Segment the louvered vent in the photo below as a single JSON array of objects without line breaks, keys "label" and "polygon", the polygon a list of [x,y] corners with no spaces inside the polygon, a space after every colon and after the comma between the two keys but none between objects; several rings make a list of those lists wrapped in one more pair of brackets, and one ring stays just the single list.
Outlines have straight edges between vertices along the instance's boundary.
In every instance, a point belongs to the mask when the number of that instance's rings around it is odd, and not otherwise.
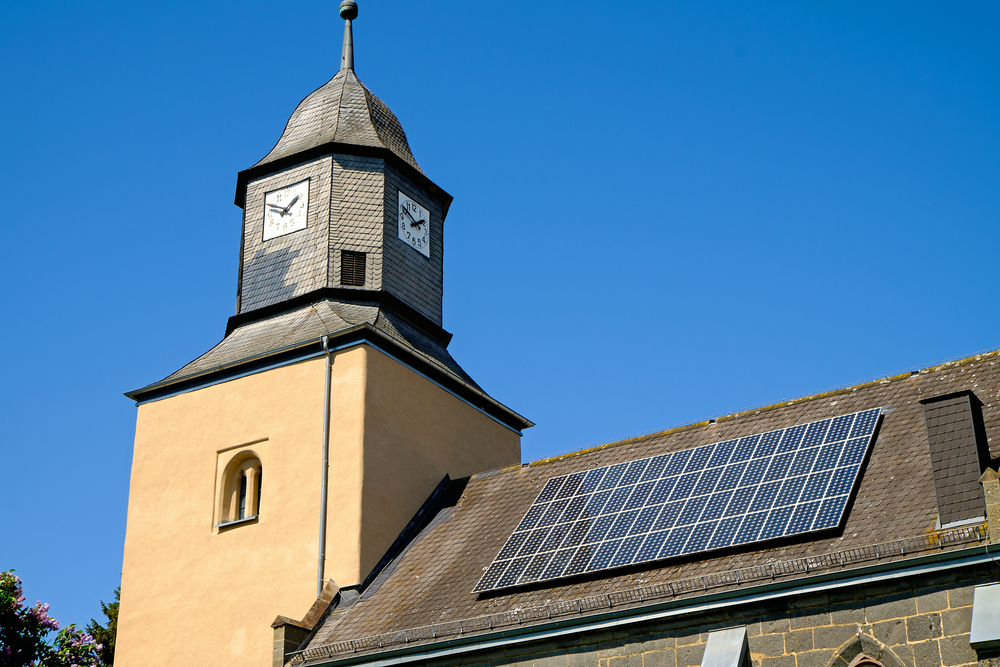
[{"label": "louvered vent", "polygon": [[353,251],[341,250],[341,284],[345,286],[364,286],[366,273],[366,253]]}]

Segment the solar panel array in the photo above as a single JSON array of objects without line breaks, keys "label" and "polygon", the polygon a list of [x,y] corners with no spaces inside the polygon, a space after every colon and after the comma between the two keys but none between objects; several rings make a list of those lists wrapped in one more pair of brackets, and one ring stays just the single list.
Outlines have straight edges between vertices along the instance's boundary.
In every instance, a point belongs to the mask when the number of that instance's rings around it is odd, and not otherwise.
[{"label": "solar panel array", "polygon": [[473,592],[481,592],[763,541],[832,528],[840,524],[874,434],[881,409],[875,409],[549,479]]}]

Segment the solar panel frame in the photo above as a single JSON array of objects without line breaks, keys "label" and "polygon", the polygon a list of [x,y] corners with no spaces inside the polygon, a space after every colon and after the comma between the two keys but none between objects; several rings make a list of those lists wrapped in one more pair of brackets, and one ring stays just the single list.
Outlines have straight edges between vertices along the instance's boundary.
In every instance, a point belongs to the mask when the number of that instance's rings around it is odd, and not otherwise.
[{"label": "solar panel frame", "polygon": [[876,432],[881,409],[875,408],[823,420],[569,474],[547,480],[538,495],[473,590],[482,592],[653,561],[811,533],[840,525]]}]

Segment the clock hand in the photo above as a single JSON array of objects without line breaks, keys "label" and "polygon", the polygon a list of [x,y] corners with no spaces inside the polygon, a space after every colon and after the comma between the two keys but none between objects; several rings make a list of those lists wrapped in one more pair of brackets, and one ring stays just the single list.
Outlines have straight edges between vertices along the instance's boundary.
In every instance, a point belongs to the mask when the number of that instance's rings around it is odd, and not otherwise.
[{"label": "clock hand", "polygon": [[288,205],[285,209],[287,213],[293,205],[294,206],[296,202],[300,199],[300,195],[296,195],[293,199]]},{"label": "clock hand", "polygon": [[418,222],[416,220],[407,208],[404,207],[403,210],[407,215],[413,223],[414,223]]},{"label": "clock hand", "polygon": [[289,213],[289,209],[292,204],[294,204],[295,199],[288,207],[283,207],[279,204],[272,203],[268,204],[271,208],[279,212],[282,217],[283,217]]},{"label": "clock hand", "polygon": [[418,227],[426,222],[425,220],[418,220],[420,221],[415,221],[410,223],[411,228],[412,227]]}]

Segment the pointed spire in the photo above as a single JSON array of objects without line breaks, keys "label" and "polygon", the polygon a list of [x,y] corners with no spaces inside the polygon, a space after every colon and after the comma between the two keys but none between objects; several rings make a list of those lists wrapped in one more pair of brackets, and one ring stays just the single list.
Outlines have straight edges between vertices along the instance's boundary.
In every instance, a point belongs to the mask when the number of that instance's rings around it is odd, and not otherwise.
[{"label": "pointed spire", "polygon": [[352,30],[352,21],[357,17],[358,13],[357,3],[352,0],[342,0],[339,11],[340,16],[345,20],[345,27],[341,66],[341,70],[347,69],[353,71],[354,67],[353,35]]}]

